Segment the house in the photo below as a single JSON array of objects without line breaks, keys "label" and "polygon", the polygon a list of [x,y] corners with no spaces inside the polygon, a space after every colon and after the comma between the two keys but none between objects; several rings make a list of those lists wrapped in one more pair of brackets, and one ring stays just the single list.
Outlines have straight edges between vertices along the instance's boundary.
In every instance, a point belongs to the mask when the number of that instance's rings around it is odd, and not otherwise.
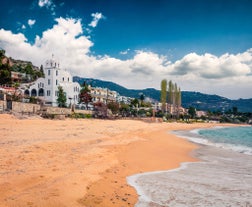
[{"label": "house", "polygon": [[18,72],[11,71],[11,81],[14,82],[21,82],[26,76],[26,74]]},{"label": "house", "polygon": [[43,78],[38,78],[36,81],[31,84],[27,85],[23,85],[24,94],[28,96],[32,96],[37,97],[42,100],[44,104],[54,106],[58,106],[57,102],[58,94],[58,88],[60,85],[63,89],[67,98],[67,105],[74,104],[78,103],[80,88],[81,88],[78,82],[73,82],[73,78],[69,72],[60,68],[60,63],[54,59],[53,55],[52,58],[46,61],[44,67],[43,66],[44,70],[45,77]]}]

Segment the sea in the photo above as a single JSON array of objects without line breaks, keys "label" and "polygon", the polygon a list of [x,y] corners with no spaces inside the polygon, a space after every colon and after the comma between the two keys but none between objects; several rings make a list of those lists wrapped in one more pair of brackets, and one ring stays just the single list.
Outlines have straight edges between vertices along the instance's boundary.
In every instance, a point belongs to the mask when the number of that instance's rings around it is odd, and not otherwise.
[{"label": "sea", "polygon": [[180,168],[164,171],[148,172],[137,174],[127,177],[128,184],[135,188],[139,196],[138,202],[135,205],[135,207],[191,207],[202,206],[206,207],[210,206],[223,207],[252,207],[252,126],[241,126],[237,127],[218,127],[207,129],[198,129],[190,131],[174,131],[173,133],[182,138],[198,143],[201,147],[194,151],[192,155],[200,160],[199,162],[185,163],[181,163]]}]

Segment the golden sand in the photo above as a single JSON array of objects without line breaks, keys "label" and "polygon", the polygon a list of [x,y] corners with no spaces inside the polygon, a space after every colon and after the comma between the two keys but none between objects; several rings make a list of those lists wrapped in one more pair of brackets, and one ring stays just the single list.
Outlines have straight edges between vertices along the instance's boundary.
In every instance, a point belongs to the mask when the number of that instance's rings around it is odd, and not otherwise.
[{"label": "golden sand", "polygon": [[0,114],[0,207],[61,207],[65,206],[70,207],[80,206],[93,207],[97,206],[108,207],[134,206],[137,200],[136,190],[127,185],[126,177],[136,173],[169,169],[178,167],[181,162],[196,161],[189,153],[198,146],[167,132],[171,130],[176,130],[209,127],[214,124],[190,124],[168,123],[146,123],[141,121],[125,120],[103,120],[85,119],[47,120],[39,118],[18,119],[10,115]]}]

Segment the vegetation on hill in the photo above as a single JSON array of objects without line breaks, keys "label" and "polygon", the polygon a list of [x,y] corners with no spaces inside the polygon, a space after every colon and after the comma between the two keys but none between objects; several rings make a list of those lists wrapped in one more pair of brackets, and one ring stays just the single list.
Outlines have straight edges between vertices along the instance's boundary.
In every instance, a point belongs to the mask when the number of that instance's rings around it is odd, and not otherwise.
[{"label": "vegetation on hill", "polygon": [[6,57],[5,52],[4,50],[0,50],[0,85],[6,84],[11,85],[15,84],[11,76],[11,72],[16,72],[20,73],[20,77],[19,82],[25,83],[26,82],[31,82],[35,80],[40,77],[43,77],[44,75],[42,66],[39,68],[33,65],[31,62],[27,61],[17,60],[10,58]]}]

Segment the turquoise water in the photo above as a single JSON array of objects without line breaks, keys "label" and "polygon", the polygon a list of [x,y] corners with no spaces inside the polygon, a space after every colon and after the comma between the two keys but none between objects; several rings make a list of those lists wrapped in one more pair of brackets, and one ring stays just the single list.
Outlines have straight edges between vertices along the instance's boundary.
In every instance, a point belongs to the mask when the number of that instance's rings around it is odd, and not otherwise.
[{"label": "turquoise water", "polygon": [[210,143],[214,143],[220,146],[223,146],[223,148],[228,147],[240,152],[248,154],[252,154],[252,126],[247,126],[249,127],[238,127],[218,128],[208,129],[198,130],[198,134],[201,135],[202,140],[203,139],[207,139]]}]

